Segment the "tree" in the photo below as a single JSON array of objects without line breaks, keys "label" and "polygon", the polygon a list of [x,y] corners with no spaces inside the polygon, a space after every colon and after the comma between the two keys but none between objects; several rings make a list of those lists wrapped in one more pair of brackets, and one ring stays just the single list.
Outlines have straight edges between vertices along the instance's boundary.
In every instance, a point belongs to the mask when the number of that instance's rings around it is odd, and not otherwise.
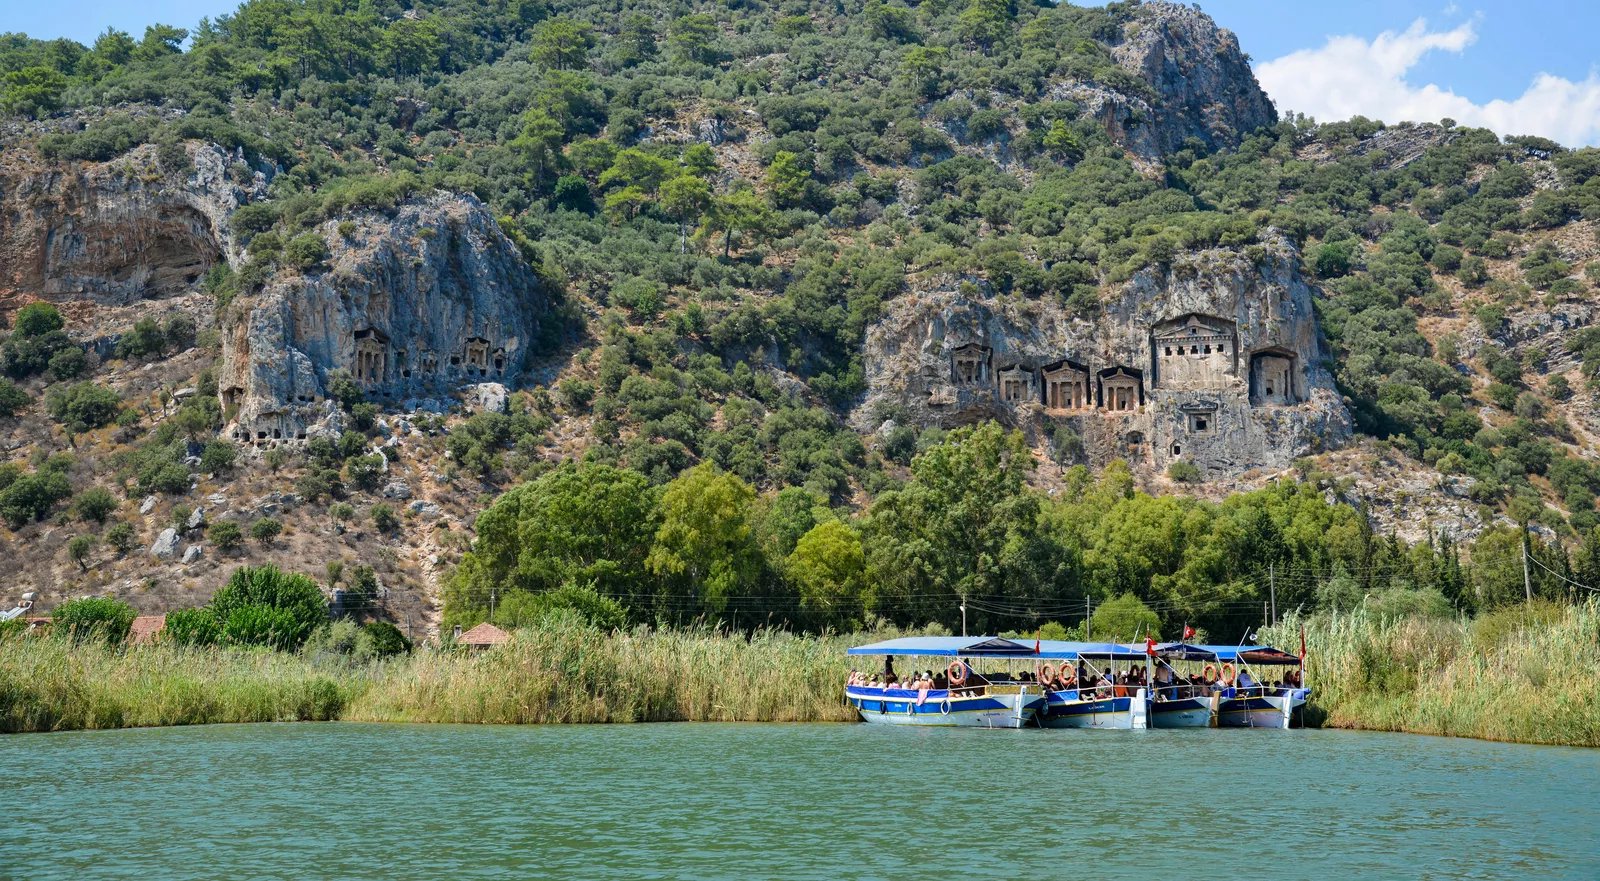
[{"label": "tree", "polygon": [[110,526],[105,533],[105,538],[108,544],[120,555],[125,555],[137,546],[137,537],[131,524],[124,522],[118,522]]},{"label": "tree", "polygon": [[761,559],[750,521],[750,507],[755,498],[754,490],[736,476],[722,473],[707,463],[686,471],[666,486],[660,502],[661,524],[646,562],[651,571],[696,593],[708,611],[722,611],[729,599],[753,588],[760,574]]},{"label": "tree", "polygon": [[811,175],[809,163],[796,153],[781,150],[776,153],[767,173],[767,181],[775,203],[781,207],[790,207],[804,200]]},{"label": "tree", "polygon": [[210,606],[231,641],[246,644],[271,644],[280,647],[298,646],[320,624],[327,620],[327,603],[320,589],[312,579],[304,575],[284,572],[270,565],[255,567],[242,566],[234,570],[225,586],[213,596]]},{"label": "tree", "polygon": [[564,16],[556,16],[542,22],[533,29],[531,60],[541,67],[564,70],[583,66],[587,54],[595,42],[590,25]]},{"label": "tree", "polygon": [[95,543],[95,538],[91,535],[85,534],[72,537],[67,544],[67,552],[70,559],[79,566],[82,571],[88,572],[87,561]]},{"label": "tree", "polygon": [[1091,634],[1095,639],[1125,642],[1148,638],[1159,639],[1160,617],[1132,593],[1123,593],[1095,607],[1091,621]]},{"label": "tree", "polygon": [[564,126],[544,109],[534,108],[524,113],[521,132],[507,145],[530,164],[530,178],[537,182],[543,178],[548,170],[558,162],[560,155],[560,148],[566,134]]},{"label": "tree", "polygon": [[391,532],[399,527],[399,518],[391,507],[385,504],[379,503],[372,506],[370,510],[370,515],[375,528],[379,531],[386,533]]},{"label": "tree", "polygon": [[659,522],[654,491],[643,474],[598,463],[565,464],[529,483],[510,490],[480,515],[475,525],[476,539],[447,589],[447,604],[451,614],[486,610],[489,591],[542,593],[567,585],[590,585],[603,596],[626,597],[639,593],[650,577],[646,563]]},{"label": "tree", "polygon": [[13,336],[17,338],[38,338],[63,329],[65,323],[57,308],[52,304],[40,301],[27,304],[17,311],[14,319]]},{"label": "tree", "polygon": [[819,524],[802,537],[785,563],[784,572],[798,587],[802,606],[812,612],[817,623],[842,629],[858,628],[863,620],[862,600],[866,577],[865,560],[861,537],[854,529],[836,519]]},{"label": "tree", "polygon": [[753,191],[745,189],[734,191],[713,202],[713,210],[707,214],[705,227],[708,232],[719,231],[724,233],[724,258],[731,256],[731,244],[736,233],[745,232],[758,236],[766,234],[772,226],[773,218],[770,207]]},{"label": "tree", "polygon": [[397,78],[418,77],[437,66],[442,44],[438,27],[431,18],[415,19],[402,16],[397,18],[386,27],[380,42],[380,56],[387,67],[392,70]]},{"label": "tree", "polygon": [[217,644],[221,639],[221,623],[212,609],[208,607],[181,609],[168,612],[162,634],[164,639],[181,646],[207,646]]},{"label": "tree", "polygon": [[676,19],[669,24],[667,42],[670,50],[681,60],[698,64],[711,64],[717,59],[716,42],[720,36],[715,20],[708,14],[690,14]]},{"label": "tree", "polygon": [[704,179],[685,172],[664,182],[660,190],[660,203],[662,210],[679,224],[680,238],[680,253],[686,253],[688,230],[695,225],[711,204],[711,189]]},{"label": "tree", "polygon": [[60,108],[62,95],[67,85],[66,77],[51,67],[33,66],[9,72],[0,78],[0,111],[38,118],[48,114]]}]

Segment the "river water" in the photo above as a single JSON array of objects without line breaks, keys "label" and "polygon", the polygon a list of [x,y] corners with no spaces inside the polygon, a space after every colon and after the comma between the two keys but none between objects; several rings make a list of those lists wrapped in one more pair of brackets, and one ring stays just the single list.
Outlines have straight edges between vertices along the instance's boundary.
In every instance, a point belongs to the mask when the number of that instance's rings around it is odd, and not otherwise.
[{"label": "river water", "polygon": [[328,723],[224,726],[9,736],[0,741],[0,878],[254,879],[265,878],[897,879],[901,878],[1206,879],[1600,878],[1600,752],[1412,736],[1325,731],[1026,731],[934,730],[862,725],[652,725],[547,727],[396,726]]}]

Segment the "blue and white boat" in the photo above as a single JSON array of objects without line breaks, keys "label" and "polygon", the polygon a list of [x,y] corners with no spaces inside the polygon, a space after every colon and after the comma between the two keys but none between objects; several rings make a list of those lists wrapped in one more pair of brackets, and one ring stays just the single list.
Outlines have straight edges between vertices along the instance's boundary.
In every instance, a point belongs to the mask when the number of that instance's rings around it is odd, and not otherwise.
[{"label": "blue and white boat", "polygon": [[[1155,646],[1157,655],[1165,658],[1204,662],[1219,676],[1207,700],[1215,715],[1215,726],[1278,729],[1296,727],[1311,690],[1303,686],[1303,663],[1300,657],[1269,646],[1252,645],[1246,646],[1200,645],[1171,643]],[[1258,675],[1257,669],[1296,667],[1293,677],[1289,684],[1271,682],[1264,672]]]},{"label": "blue and white boat", "polygon": [[1040,687],[1017,670],[1033,666],[1035,646],[997,637],[906,637],[850,648],[848,655],[884,656],[884,676],[894,672],[893,658],[938,659],[943,666],[938,687],[912,689],[894,685],[847,684],[846,696],[865,722],[908,725],[1020,728],[1035,722],[1046,701]]},{"label": "blue and white boat", "polygon": [[[1150,728],[1148,691],[1144,687],[1106,683],[1092,688],[1048,689],[1046,707],[1042,720],[1043,727],[1129,730]],[[1039,643],[1040,673],[1051,660],[1063,665],[1094,667],[1096,673],[1110,672],[1115,674],[1119,666],[1149,661],[1144,651],[1114,643],[1102,643],[1044,640]]]}]

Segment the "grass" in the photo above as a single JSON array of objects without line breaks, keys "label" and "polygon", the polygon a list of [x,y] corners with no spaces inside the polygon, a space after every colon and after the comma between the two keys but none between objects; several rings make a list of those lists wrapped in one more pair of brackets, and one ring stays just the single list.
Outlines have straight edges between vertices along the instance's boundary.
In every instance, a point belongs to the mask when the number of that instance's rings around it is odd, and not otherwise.
[{"label": "grass", "polygon": [[[1368,613],[1314,618],[1306,622],[1308,683],[1314,688],[1312,714],[1328,727],[1410,732],[1540,744],[1600,746],[1600,605],[1592,601],[1574,606],[1537,603],[1490,612],[1476,619],[1404,618],[1390,621]],[[1298,622],[1263,630],[1262,639],[1287,648],[1298,648]]]},{"label": "grass", "polygon": [[[850,721],[855,714],[842,700],[840,685],[850,665],[844,647],[885,634],[817,637],[763,630],[747,638],[719,632],[639,629],[627,634],[607,635],[569,619],[556,618],[540,628],[521,630],[510,643],[485,652],[419,650],[408,657],[359,664],[337,656],[149,645],[118,648],[53,638],[0,638],[0,731],[25,731],[235,722],[339,719],[364,721],[482,723],[608,723],[654,721]],[[1502,610],[1471,620],[1424,618],[1386,619],[1372,612],[1306,619],[1309,681],[1315,689],[1310,719],[1331,727],[1402,731],[1533,743],[1600,746],[1600,604],[1577,606],[1537,604]],[[1263,639],[1289,649],[1298,648],[1300,621],[1263,631]]]}]

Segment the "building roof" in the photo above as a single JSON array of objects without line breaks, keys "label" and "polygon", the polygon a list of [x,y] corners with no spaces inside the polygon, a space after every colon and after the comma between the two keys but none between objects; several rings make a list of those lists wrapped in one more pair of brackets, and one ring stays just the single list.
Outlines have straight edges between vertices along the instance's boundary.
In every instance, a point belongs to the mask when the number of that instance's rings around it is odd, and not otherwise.
[{"label": "building roof", "polygon": [[510,634],[488,622],[483,622],[462,634],[457,640],[458,644],[485,646],[497,645],[509,641]]},{"label": "building roof", "polygon": [[127,641],[132,644],[152,643],[160,632],[164,631],[166,615],[162,614],[154,616],[139,616],[134,618],[128,634]]}]

